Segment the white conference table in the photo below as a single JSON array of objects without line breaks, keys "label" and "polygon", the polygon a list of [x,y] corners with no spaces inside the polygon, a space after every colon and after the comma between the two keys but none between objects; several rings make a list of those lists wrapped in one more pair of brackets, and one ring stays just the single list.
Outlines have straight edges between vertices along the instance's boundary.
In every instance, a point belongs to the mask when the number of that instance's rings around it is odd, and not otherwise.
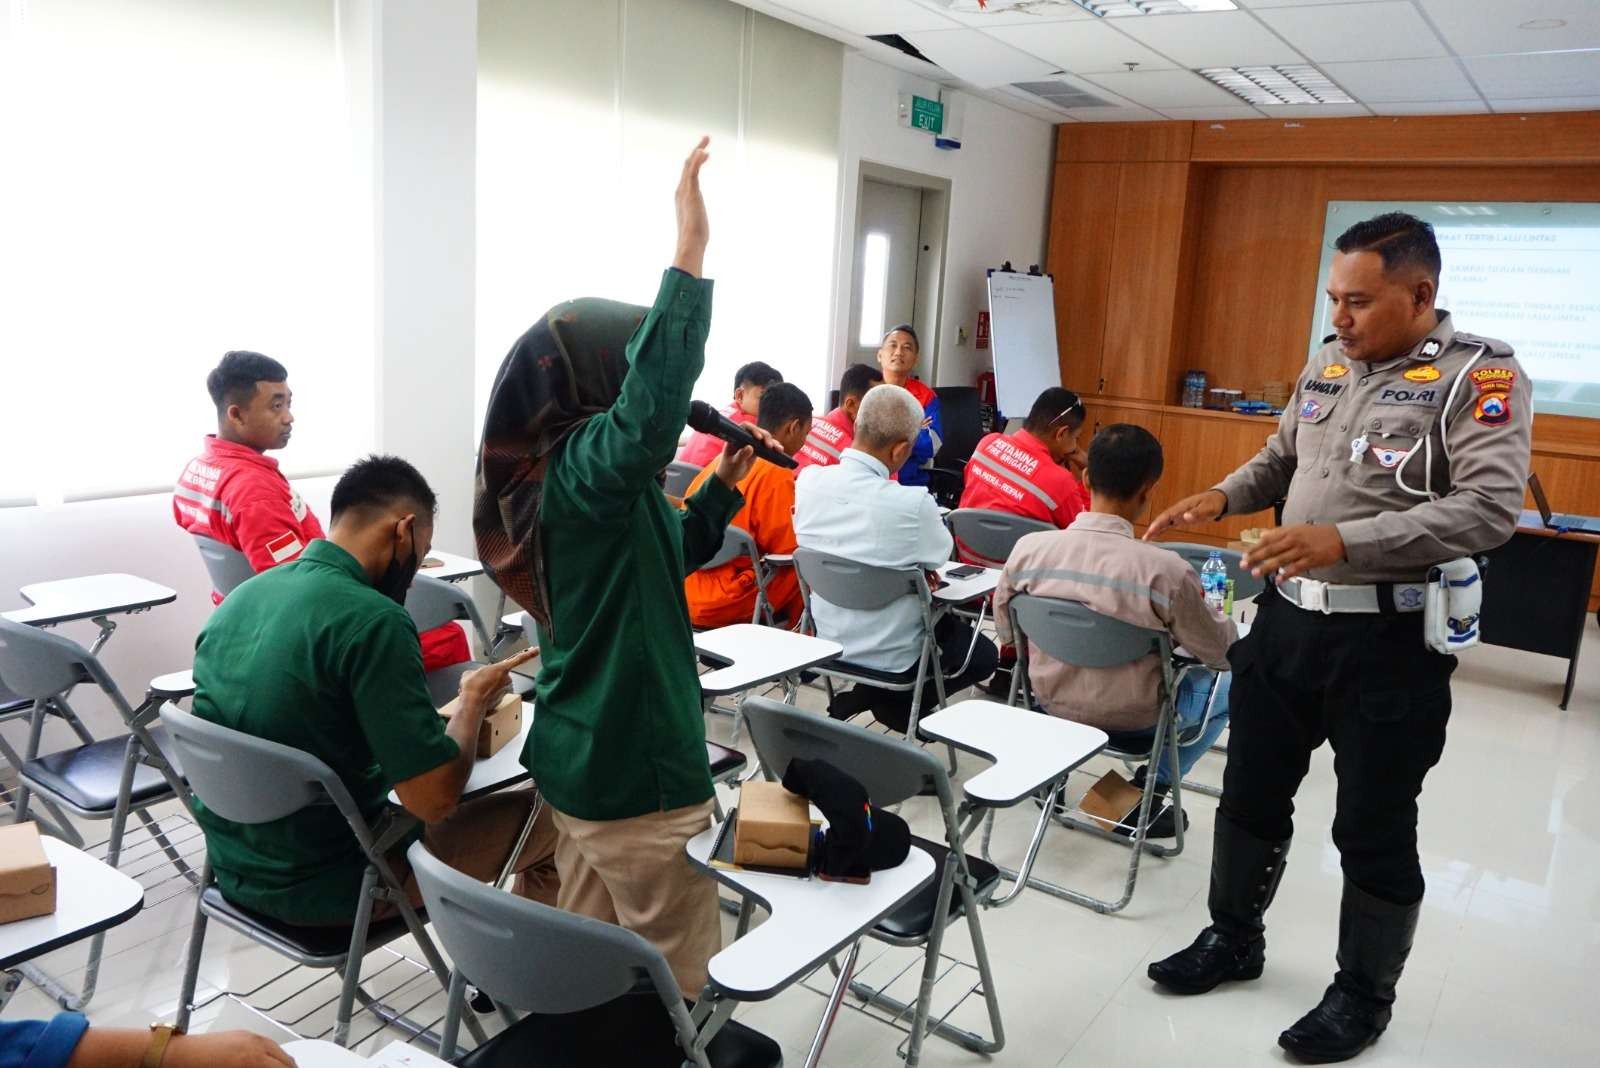
[{"label": "white conference table", "polygon": [[31,960],[94,935],[127,921],[142,909],[146,895],[142,886],[130,877],[58,839],[47,836],[40,838],[47,860],[56,870],[57,907],[54,913],[0,925],[0,997],[0,1012],[25,976],[55,997],[64,992],[58,983],[26,964]]},{"label": "white conference table", "polygon": [[696,653],[726,664],[700,676],[699,681],[703,697],[707,699],[748,690],[765,683],[791,676],[842,654],[843,648],[839,643],[782,629],[752,624],[736,624],[694,634]]},{"label": "white conference table", "polygon": [[[20,588],[19,592],[30,606],[1,613],[12,622],[44,627],[85,619],[140,612],[174,601],[178,595],[175,590],[143,578],[123,573],[109,573],[35,583]],[[96,652],[113,627],[102,621],[103,637],[91,651]]]},{"label": "white conference table", "polygon": [[[476,762],[463,789],[461,800],[470,800],[529,780],[532,776],[520,761],[532,728],[535,703],[524,700],[522,710],[522,722],[519,734],[493,755]],[[397,793],[391,789],[388,795],[389,803],[402,806]]]},{"label": "white conference table", "polygon": [[816,1033],[806,1066],[815,1066],[839,1003],[851,978],[860,940],[883,918],[905,903],[935,877],[934,858],[922,848],[911,848],[906,861],[894,868],[872,873],[871,881],[863,885],[757,872],[734,871],[710,865],[709,857],[723,825],[716,823],[689,841],[686,847],[691,863],[734,891],[744,900],[742,922],[752,903],[760,903],[771,915],[713,956],[708,964],[710,1009],[716,1014],[716,1003],[769,1000],[846,949],[850,951]]},{"label": "white conference table", "polygon": [[[948,606],[963,604],[985,596],[993,592],[997,586],[1002,573],[1001,569],[964,564],[958,561],[950,561],[940,566],[937,571],[944,584],[932,592],[933,601]],[[961,578],[948,578],[949,571],[963,567],[979,567],[979,573]]]}]

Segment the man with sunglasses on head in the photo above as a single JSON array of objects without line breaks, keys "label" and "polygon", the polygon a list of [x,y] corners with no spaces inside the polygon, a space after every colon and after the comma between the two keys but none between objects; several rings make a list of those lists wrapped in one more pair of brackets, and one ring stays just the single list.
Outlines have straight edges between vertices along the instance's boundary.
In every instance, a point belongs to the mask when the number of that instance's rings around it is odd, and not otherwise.
[{"label": "man with sunglasses on head", "polygon": [[[1013,433],[991,433],[980,441],[966,467],[964,490],[958,506],[963,509],[984,509],[1010,513],[1065,528],[1090,505],[1081,481],[1086,456],[1076,437],[1085,419],[1085,407],[1077,394],[1061,387],[1050,387],[1038,395],[1022,428]],[[1005,561],[983,559],[958,541],[958,551],[964,560],[993,567],[1002,566]]]}]

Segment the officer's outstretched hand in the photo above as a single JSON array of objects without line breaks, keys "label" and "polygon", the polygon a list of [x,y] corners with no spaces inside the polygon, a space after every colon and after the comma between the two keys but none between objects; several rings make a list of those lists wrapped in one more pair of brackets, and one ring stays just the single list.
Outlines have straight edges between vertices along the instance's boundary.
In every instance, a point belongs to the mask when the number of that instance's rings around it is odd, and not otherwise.
[{"label": "officer's outstretched hand", "polygon": [[1299,524],[1263,531],[1260,541],[1243,556],[1242,565],[1258,578],[1281,572],[1281,577],[1292,578],[1308,571],[1333,565],[1346,559],[1346,547],[1336,526],[1330,524]]},{"label": "officer's outstretched hand", "polygon": [[1150,524],[1142,540],[1150,541],[1166,530],[1176,525],[1181,521],[1185,524],[1212,521],[1220,517],[1227,505],[1227,498],[1220,490],[1212,489],[1181,500],[1164,511]]},{"label": "officer's outstretched hand", "polygon": [[702,137],[685,161],[675,195],[675,205],[678,234],[673,266],[699,278],[703,273],[704,255],[709,239],[709,223],[699,183],[700,170],[709,157],[708,151],[709,137]]}]

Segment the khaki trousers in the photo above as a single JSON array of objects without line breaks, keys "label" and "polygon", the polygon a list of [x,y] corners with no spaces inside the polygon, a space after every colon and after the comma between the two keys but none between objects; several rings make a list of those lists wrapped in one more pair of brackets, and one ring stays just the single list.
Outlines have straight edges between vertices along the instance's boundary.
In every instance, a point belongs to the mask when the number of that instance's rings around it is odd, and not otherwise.
[{"label": "khaki trousers", "polygon": [[651,942],[662,952],[685,998],[698,999],[707,982],[707,962],[721,947],[721,927],[715,882],[692,867],[684,850],[688,840],[709,826],[714,804],[710,802],[608,822],[582,820],[557,811],[553,813],[557,834],[555,861],[560,881],[558,904],[563,910],[621,925]]},{"label": "khaki trousers", "polygon": [[[450,818],[427,826],[424,832],[425,847],[447,865],[485,883],[497,878],[539,794],[530,787],[493,793],[462,804]],[[551,906],[557,905],[559,880],[555,864],[556,834],[550,806],[544,805],[512,870],[516,875],[511,888],[518,895]],[[422,903],[419,887],[403,849],[396,849],[387,858],[415,907]],[[389,902],[377,902],[374,908],[373,920],[393,917],[399,913]]]}]

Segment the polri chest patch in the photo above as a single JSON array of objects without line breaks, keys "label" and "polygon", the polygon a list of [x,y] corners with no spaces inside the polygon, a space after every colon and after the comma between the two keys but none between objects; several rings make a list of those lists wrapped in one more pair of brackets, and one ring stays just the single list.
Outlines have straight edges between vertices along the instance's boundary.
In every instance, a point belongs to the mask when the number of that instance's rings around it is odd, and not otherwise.
[{"label": "polri chest patch", "polygon": [[1391,405],[1437,408],[1443,403],[1443,391],[1438,385],[1419,385],[1408,383],[1384,386],[1372,402],[1378,405]]}]

